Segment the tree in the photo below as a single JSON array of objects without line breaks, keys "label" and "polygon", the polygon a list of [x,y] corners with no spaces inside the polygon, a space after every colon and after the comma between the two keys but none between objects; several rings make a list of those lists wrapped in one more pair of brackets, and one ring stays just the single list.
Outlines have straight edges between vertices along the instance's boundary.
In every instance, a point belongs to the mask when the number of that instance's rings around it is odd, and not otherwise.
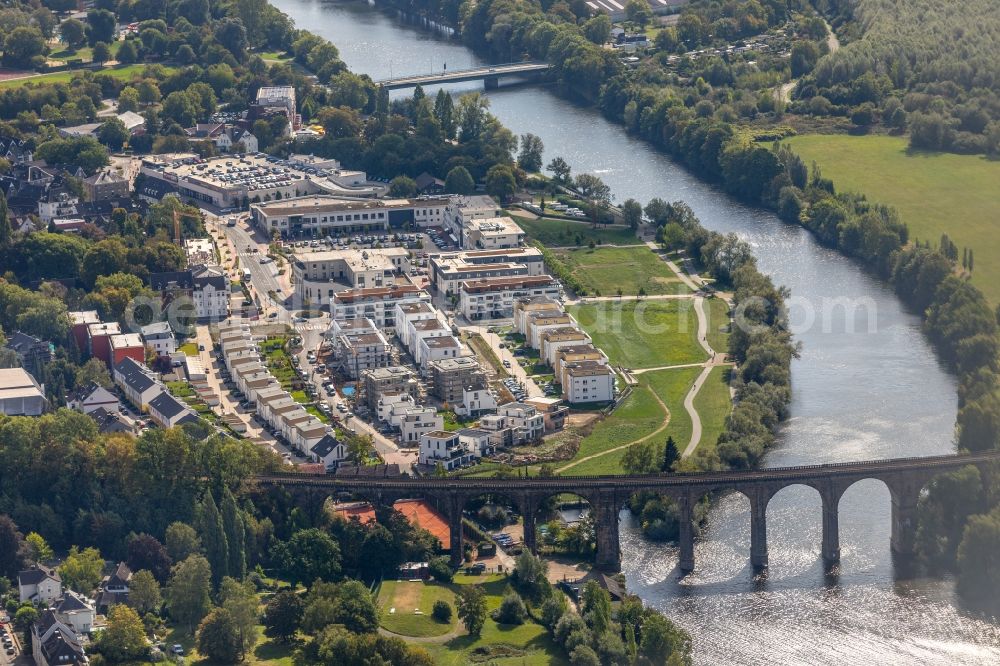
[{"label": "tree", "polygon": [[503,597],[500,605],[493,615],[494,619],[498,624],[515,625],[519,625],[523,623],[527,615],[527,611],[524,603],[520,596],[511,589]]},{"label": "tree", "polygon": [[637,25],[642,29],[652,20],[653,16],[652,11],[648,3],[644,0],[630,0],[626,3],[625,12],[627,20]]},{"label": "tree", "polygon": [[128,603],[142,615],[152,612],[154,613],[158,611],[162,603],[160,584],[150,571],[142,569],[134,572],[129,582],[129,594]]},{"label": "tree", "polygon": [[116,58],[120,63],[127,64],[135,63],[139,59],[138,50],[135,44],[135,40],[127,39],[120,46],[117,53]]},{"label": "tree", "polygon": [[452,194],[471,194],[475,189],[475,183],[469,171],[464,166],[456,166],[448,172],[445,183],[445,192]]},{"label": "tree", "polygon": [[222,499],[222,521],[228,549],[228,560],[227,565],[228,575],[241,581],[246,574],[246,555],[245,551],[246,529],[242,513],[237,506],[236,501],[231,491],[226,486]]},{"label": "tree", "polygon": [[506,201],[513,196],[516,190],[516,182],[512,171],[508,166],[500,164],[496,164],[487,171],[486,178],[486,187],[487,193],[497,198],[502,202]]},{"label": "tree", "polygon": [[86,31],[85,26],[81,21],[71,18],[62,22],[59,26],[59,31],[62,39],[70,49],[74,51],[83,46],[86,42]]},{"label": "tree", "polygon": [[536,556],[526,549],[516,559],[513,575],[515,587],[532,601],[538,601],[547,596],[550,588],[547,576],[548,568],[547,562]]},{"label": "tree", "polygon": [[99,633],[97,639],[97,649],[109,662],[116,663],[139,661],[146,651],[147,643],[143,622],[134,609],[122,604],[115,604],[110,609],[107,616],[107,622],[104,630]]},{"label": "tree", "polygon": [[438,600],[434,602],[432,609],[432,616],[436,621],[444,623],[450,623],[453,611],[451,606],[445,601],[441,600]]},{"label": "tree", "polygon": [[635,230],[639,227],[642,221],[642,215],[643,213],[641,204],[635,200],[630,198],[623,203],[621,207],[624,223],[628,225],[630,229]]},{"label": "tree", "polygon": [[197,643],[198,651],[218,663],[230,664],[241,661],[241,645],[235,620],[230,612],[224,608],[215,608],[204,618],[199,626],[197,636]]},{"label": "tree", "polygon": [[210,609],[211,570],[208,560],[200,555],[193,555],[174,566],[166,590],[167,607],[172,618],[179,623],[186,626],[190,632]]},{"label": "tree", "polygon": [[675,441],[672,436],[668,436],[664,448],[664,457],[661,469],[662,472],[672,472],[674,465],[680,457],[680,455]]},{"label": "tree", "polygon": [[411,197],[417,194],[418,190],[416,182],[411,178],[405,175],[401,175],[393,178],[390,183],[389,192],[390,197],[405,198]]},{"label": "tree", "polygon": [[134,571],[145,569],[150,571],[158,581],[166,581],[169,575],[172,562],[165,547],[153,536],[143,533],[134,536],[129,540],[127,562],[130,568]]},{"label": "tree", "polygon": [[6,197],[4,193],[0,191],[0,250],[8,249],[13,244],[13,230],[10,219]]},{"label": "tree", "polygon": [[113,42],[117,22],[115,16],[112,12],[105,9],[94,9],[87,12],[87,23],[86,32],[88,43],[93,46],[100,42],[107,44]]},{"label": "tree", "polygon": [[280,592],[273,596],[266,606],[264,623],[266,627],[283,641],[288,641],[298,630],[304,612],[304,603],[300,595],[294,592],[286,590]]},{"label": "tree", "polygon": [[811,72],[815,66],[820,57],[819,49],[814,42],[807,40],[796,40],[792,46],[790,58],[791,71],[793,78],[798,78]]},{"label": "tree", "polygon": [[453,571],[447,557],[441,556],[432,559],[429,564],[429,571],[431,576],[437,581],[443,583],[450,583],[453,578]]},{"label": "tree", "polygon": [[219,600],[222,607],[230,613],[236,628],[237,636],[240,647],[240,657],[241,661],[252,650],[257,641],[256,627],[259,619],[259,603],[254,586],[249,581],[241,582],[226,576],[220,587]]},{"label": "tree", "polygon": [[92,383],[96,384],[105,388],[110,388],[114,385],[106,365],[99,358],[91,358],[77,369],[75,376],[75,380],[76,386],[86,386]]},{"label": "tree", "polygon": [[609,593],[595,581],[591,580],[586,585],[583,591],[581,609],[585,619],[595,635],[603,635],[611,626],[611,603]]},{"label": "tree", "polygon": [[521,146],[518,158],[518,164],[520,168],[527,172],[532,173],[540,171],[543,163],[542,159],[544,148],[541,138],[533,134],[527,133],[520,136],[520,144]]},{"label": "tree", "polygon": [[567,162],[562,157],[554,157],[545,168],[554,174],[554,178],[556,182],[562,185],[568,185],[570,182],[571,169]]},{"label": "tree", "polygon": [[43,537],[39,534],[35,532],[31,532],[25,537],[26,553],[26,559],[36,563],[46,562],[52,559],[54,554],[52,549]]},{"label": "tree", "polygon": [[96,548],[91,547],[80,551],[77,546],[73,546],[59,569],[59,573],[65,585],[71,589],[83,594],[88,594],[95,589],[101,579],[104,563],[104,559]]},{"label": "tree", "polygon": [[341,556],[338,544],[326,533],[319,529],[313,528],[297,531],[287,543],[278,543],[274,549],[273,558],[278,565],[284,577],[293,585],[301,583],[309,585],[317,580],[330,581],[339,579],[341,574]]},{"label": "tree", "polygon": [[47,49],[44,36],[37,28],[21,26],[13,29],[3,41],[3,51],[2,62],[4,66],[15,68],[27,68],[32,67],[36,58],[40,58],[46,53]]},{"label": "tree", "polygon": [[92,49],[92,60],[96,63],[103,63],[111,59],[111,51],[109,45],[104,42],[96,42]]},{"label": "tree", "polygon": [[17,609],[14,615],[13,622],[14,626],[20,631],[28,631],[33,624],[37,621],[39,614],[37,610],[32,606],[23,606]]},{"label": "tree", "polygon": [[996,555],[1000,546],[1000,508],[996,508],[988,514],[974,515],[969,518],[965,526],[962,540],[958,550],[958,588],[964,596],[979,601],[996,599],[1000,591],[1000,569],[996,565]]},{"label": "tree", "polygon": [[642,636],[638,652],[639,656],[643,657],[652,663],[668,663],[668,659],[677,652],[684,659],[690,651],[690,637],[661,614],[653,610],[648,610],[644,615],[641,632]]},{"label": "tree", "polygon": [[181,522],[174,522],[167,527],[165,535],[165,544],[168,554],[173,561],[178,562],[185,560],[190,556],[201,551],[201,543],[196,531],[191,526]]},{"label": "tree", "polygon": [[196,523],[206,556],[211,567],[213,586],[217,586],[223,577],[227,574],[229,553],[227,540],[222,518],[211,491],[207,491],[204,496],[196,512]]},{"label": "tree", "polygon": [[21,568],[24,545],[23,537],[14,521],[8,516],[0,513],[0,577],[7,578],[14,578]]},{"label": "tree", "polygon": [[103,144],[107,146],[114,151],[120,150],[128,140],[130,135],[122,120],[116,117],[112,117],[105,121],[98,130],[98,140]]},{"label": "tree", "polygon": [[457,596],[457,613],[469,634],[476,637],[480,635],[486,619],[487,607],[485,595],[480,587],[476,585],[462,586]]},{"label": "tree", "polygon": [[601,660],[595,651],[589,645],[581,644],[575,647],[570,654],[570,662],[571,666],[601,666]]},{"label": "tree", "polygon": [[585,22],[583,26],[583,32],[585,37],[594,44],[601,45],[605,44],[610,38],[612,27],[611,21],[609,16],[603,12],[594,16]]},{"label": "tree", "polygon": [[454,107],[451,95],[442,89],[438,91],[435,101],[434,110],[434,115],[438,123],[445,138],[452,139],[455,137],[456,126],[454,116]]}]

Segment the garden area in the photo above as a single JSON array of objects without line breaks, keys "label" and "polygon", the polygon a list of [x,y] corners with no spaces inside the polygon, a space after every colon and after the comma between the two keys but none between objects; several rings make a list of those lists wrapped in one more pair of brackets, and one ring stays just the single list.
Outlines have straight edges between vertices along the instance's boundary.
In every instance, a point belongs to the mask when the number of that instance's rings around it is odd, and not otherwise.
[{"label": "garden area", "polygon": [[408,637],[422,637],[441,636],[449,633],[455,629],[457,619],[452,611],[448,620],[434,618],[434,607],[436,602],[444,602],[453,609],[455,604],[454,593],[449,586],[436,582],[404,581],[384,581],[381,585],[378,596],[381,613],[380,623],[382,627],[393,633]]}]

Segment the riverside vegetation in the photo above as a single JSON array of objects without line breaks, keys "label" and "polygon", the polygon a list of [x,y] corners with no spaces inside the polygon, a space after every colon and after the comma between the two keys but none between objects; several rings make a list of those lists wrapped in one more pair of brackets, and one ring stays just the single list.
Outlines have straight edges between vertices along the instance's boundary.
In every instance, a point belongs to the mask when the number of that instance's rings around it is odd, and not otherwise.
[{"label": "riverside vegetation", "polygon": [[[674,156],[703,179],[714,182],[739,199],[775,210],[783,220],[809,228],[822,243],[835,247],[891,283],[904,302],[923,316],[925,332],[960,379],[957,448],[976,451],[1000,446],[1000,394],[997,317],[980,291],[961,276],[958,247],[946,236],[932,248],[928,239],[911,243],[908,227],[894,209],[842,191],[778,142],[795,131],[788,125],[823,127],[826,120],[840,118],[856,129],[909,130],[913,147],[994,153],[1000,150],[1000,107],[996,90],[997,13],[988,0],[971,3],[960,12],[948,12],[927,1],[906,4],[899,0],[820,0],[817,4],[746,1],[724,5],[696,1],[682,9],[678,25],[657,31],[651,54],[629,69],[604,44],[610,26],[600,17],[591,18],[585,3],[545,5],[521,0],[489,0],[473,3],[445,0],[428,5],[407,0],[390,0],[390,5],[452,24],[471,47],[506,61],[523,55],[550,62],[561,92],[600,109],[606,116]],[[928,563],[958,570],[960,591],[968,597],[995,598],[1000,592],[1000,574],[989,563],[989,553],[1000,546],[1000,510],[991,479],[974,479],[968,492],[954,493],[954,479],[947,474],[931,485],[921,504],[920,549]],[[787,24],[796,37],[788,60],[757,50],[729,57],[671,58],[687,50],[732,42]],[[813,10],[827,12],[848,45],[825,58],[827,30]],[[773,87],[790,77],[799,77],[793,102],[787,106],[773,95]],[[671,243],[684,237],[673,229],[659,237]]]}]

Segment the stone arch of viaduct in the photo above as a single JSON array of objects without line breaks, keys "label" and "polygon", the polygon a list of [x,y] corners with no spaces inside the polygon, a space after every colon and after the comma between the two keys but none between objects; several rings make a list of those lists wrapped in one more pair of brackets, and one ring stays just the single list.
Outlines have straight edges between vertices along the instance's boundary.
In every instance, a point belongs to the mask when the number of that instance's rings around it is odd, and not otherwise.
[{"label": "stone arch of viaduct", "polygon": [[294,492],[348,493],[382,506],[391,506],[396,499],[421,496],[434,501],[450,520],[452,563],[457,566],[462,560],[462,515],[467,502],[485,494],[505,497],[519,510],[525,521],[525,546],[535,552],[535,514],[545,500],[555,494],[575,494],[588,501],[594,514],[597,543],[597,566],[606,572],[620,569],[619,512],[631,494],[646,491],[662,494],[676,501],[680,510],[679,567],[685,572],[694,570],[694,505],[706,494],[740,492],[750,501],[751,562],[756,569],[768,566],[767,532],[767,504],[782,488],[802,484],[818,491],[822,504],[822,558],[829,564],[839,561],[839,501],[847,489],[859,481],[874,479],[884,482],[890,493],[892,510],[890,542],[893,553],[911,555],[915,547],[917,501],[922,489],[934,476],[969,465],[977,466],[982,474],[1000,459],[1000,450],[981,453],[779,468],[752,471],[679,475],[611,476],[498,479],[367,477],[292,474],[260,476],[257,481],[261,486],[278,485]]}]

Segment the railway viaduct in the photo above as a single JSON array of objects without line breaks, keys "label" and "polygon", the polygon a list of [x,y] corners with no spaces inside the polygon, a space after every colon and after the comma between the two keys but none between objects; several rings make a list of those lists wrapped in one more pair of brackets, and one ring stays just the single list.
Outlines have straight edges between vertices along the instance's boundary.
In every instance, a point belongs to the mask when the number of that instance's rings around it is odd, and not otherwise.
[{"label": "railway viaduct", "polygon": [[594,514],[597,546],[596,563],[601,570],[616,571],[620,568],[619,513],[630,496],[640,492],[654,492],[674,499],[680,509],[679,566],[684,573],[694,570],[694,505],[705,495],[730,492],[742,493],[750,502],[751,544],[750,561],[756,569],[768,567],[767,504],[774,495],[787,486],[803,485],[817,489],[822,501],[822,557],[827,564],[839,562],[839,501],[852,484],[869,479],[881,480],[889,490],[891,499],[891,549],[900,556],[914,553],[917,522],[917,503],[921,490],[936,475],[973,464],[983,472],[1000,460],[1000,450],[979,453],[896,459],[712,473],[632,476],[567,476],[506,479],[470,478],[427,478],[289,474],[260,476],[257,481],[260,486],[282,486],[292,493],[349,494],[381,506],[391,506],[397,499],[423,497],[432,501],[447,515],[450,524],[452,564],[462,563],[462,514],[467,502],[485,494],[507,498],[524,517],[525,546],[535,552],[535,517],[538,509],[550,496],[567,493],[577,495],[588,501]]}]

